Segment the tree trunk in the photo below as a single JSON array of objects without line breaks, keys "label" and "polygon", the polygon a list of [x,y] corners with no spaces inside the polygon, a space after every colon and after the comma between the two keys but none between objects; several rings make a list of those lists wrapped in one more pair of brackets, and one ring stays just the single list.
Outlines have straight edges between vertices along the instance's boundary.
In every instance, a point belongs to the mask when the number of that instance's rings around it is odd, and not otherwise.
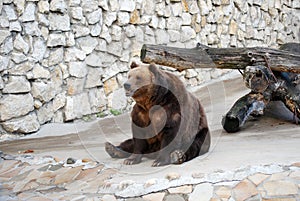
[{"label": "tree trunk", "polygon": [[141,60],[146,63],[154,63],[175,68],[180,71],[193,68],[209,68],[232,69],[244,69],[248,66],[255,66],[259,65],[268,66],[275,71],[287,72],[300,73],[300,55],[299,53],[262,47],[238,48],[212,48],[199,44],[194,48],[190,49],[170,47],[159,45],[143,45],[141,52]]}]

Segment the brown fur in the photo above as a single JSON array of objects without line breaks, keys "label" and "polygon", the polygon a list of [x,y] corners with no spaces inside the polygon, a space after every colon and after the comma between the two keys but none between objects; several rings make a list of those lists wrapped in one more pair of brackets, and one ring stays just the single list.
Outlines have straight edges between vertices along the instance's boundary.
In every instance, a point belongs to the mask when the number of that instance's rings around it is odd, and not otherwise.
[{"label": "brown fur", "polygon": [[125,141],[118,146],[106,143],[106,150],[112,157],[121,158],[129,157],[123,162],[126,164],[133,164],[140,163],[143,156],[155,158],[153,166],[159,166],[172,163],[176,164],[184,162],[208,152],[210,145],[210,135],[206,117],[204,110],[199,101],[196,97],[187,91],[184,85],[179,78],[172,74],[158,69],[154,64],[146,65],[139,65],[132,62],[130,71],[128,75],[128,79],[124,85],[125,91],[127,96],[131,96],[136,102],[131,113],[133,138]]}]

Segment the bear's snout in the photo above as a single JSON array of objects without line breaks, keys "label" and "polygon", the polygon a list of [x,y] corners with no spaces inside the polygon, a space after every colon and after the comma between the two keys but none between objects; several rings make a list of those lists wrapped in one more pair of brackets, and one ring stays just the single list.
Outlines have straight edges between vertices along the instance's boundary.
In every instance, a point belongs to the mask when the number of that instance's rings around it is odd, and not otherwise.
[{"label": "bear's snout", "polygon": [[125,90],[130,90],[131,84],[127,83],[124,83],[124,86]]}]

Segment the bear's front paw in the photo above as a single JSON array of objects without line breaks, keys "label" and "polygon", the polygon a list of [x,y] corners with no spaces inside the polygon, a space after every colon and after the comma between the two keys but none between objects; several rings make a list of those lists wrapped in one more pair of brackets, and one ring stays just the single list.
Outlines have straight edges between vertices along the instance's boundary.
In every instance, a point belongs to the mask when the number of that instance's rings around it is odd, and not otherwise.
[{"label": "bear's front paw", "polygon": [[134,154],[132,155],[128,158],[124,160],[123,164],[127,165],[131,165],[140,163],[141,162],[141,158],[143,158],[139,155]]},{"label": "bear's front paw", "polygon": [[184,152],[181,150],[177,150],[173,151],[170,155],[170,162],[173,164],[181,164],[186,161],[186,159],[185,152]]}]

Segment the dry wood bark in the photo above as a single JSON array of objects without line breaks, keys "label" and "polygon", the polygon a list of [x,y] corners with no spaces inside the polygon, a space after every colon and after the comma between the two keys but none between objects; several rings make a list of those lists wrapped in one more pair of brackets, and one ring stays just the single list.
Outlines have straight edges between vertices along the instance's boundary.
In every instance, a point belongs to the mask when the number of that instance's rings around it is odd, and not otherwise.
[{"label": "dry wood bark", "polygon": [[178,48],[159,45],[143,45],[141,52],[141,60],[145,63],[149,63],[154,62],[154,63],[175,68],[180,71],[192,68],[209,68],[232,69],[243,69],[247,66],[266,65],[267,60],[271,69],[276,71],[300,73],[300,54],[283,50],[261,47],[237,48],[211,48],[202,44],[198,44],[196,48],[189,49],[183,48]]}]

